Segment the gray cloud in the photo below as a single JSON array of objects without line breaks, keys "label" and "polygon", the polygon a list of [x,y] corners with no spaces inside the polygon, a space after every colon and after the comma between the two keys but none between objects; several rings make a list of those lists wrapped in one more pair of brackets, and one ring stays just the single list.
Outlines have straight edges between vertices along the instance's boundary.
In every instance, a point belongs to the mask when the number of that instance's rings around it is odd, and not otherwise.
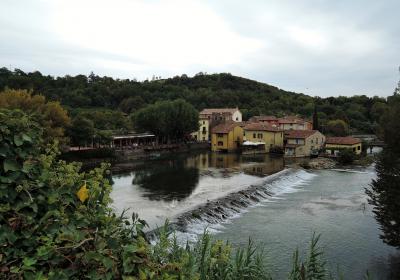
[{"label": "gray cloud", "polygon": [[327,1],[322,0],[306,1],[227,1],[184,1],[180,0],[168,1],[65,1],[57,0],[19,1],[3,0],[0,4],[0,66],[10,66],[28,71],[39,70],[45,74],[55,75],[76,74],[93,72],[118,78],[135,78],[144,79],[153,75],[166,77],[184,73],[192,75],[198,72],[227,72],[274,85],[284,89],[318,96],[364,94],[386,96],[392,93],[398,79],[397,67],[400,63],[400,25],[398,21],[399,1]]}]

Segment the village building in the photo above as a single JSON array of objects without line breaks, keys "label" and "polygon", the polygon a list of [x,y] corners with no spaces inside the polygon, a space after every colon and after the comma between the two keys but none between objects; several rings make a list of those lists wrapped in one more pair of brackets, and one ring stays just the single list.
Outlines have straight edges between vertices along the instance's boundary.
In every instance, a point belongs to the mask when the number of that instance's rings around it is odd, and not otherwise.
[{"label": "village building", "polygon": [[301,118],[294,116],[287,116],[289,117],[280,118],[278,119],[279,127],[280,129],[285,130],[312,130],[312,123]]},{"label": "village building", "polygon": [[267,123],[278,128],[282,130],[312,130],[312,122],[303,119],[297,116],[287,116],[282,118],[278,118],[274,116],[254,116],[249,119],[249,122],[258,122]]},{"label": "village building", "polygon": [[242,122],[242,114],[238,108],[205,108],[207,109],[203,109],[200,113],[200,119],[208,119],[210,127],[214,127],[220,123],[229,121],[238,122]]},{"label": "village building", "polygon": [[277,117],[273,116],[254,116],[249,119],[249,122],[258,122],[267,123],[271,125],[279,127],[279,119]]},{"label": "village building", "polygon": [[285,156],[294,157],[305,157],[316,154],[321,150],[324,145],[325,141],[325,136],[317,130],[290,130],[285,132]]},{"label": "village building", "polygon": [[242,122],[242,114],[238,108],[207,108],[202,110],[199,114],[199,130],[190,134],[195,141],[211,141],[211,134],[210,132],[212,128],[220,124],[230,122]]},{"label": "village building", "polygon": [[276,147],[283,148],[283,142],[284,138],[283,131],[278,128],[273,126],[266,122],[248,122],[244,127],[244,141],[243,146],[250,148],[246,150],[251,150],[251,147],[253,147],[253,150],[262,151],[267,153],[270,152],[271,148]]},{"label": "village building", "polygon": [[191,133],[192,138],[196,141],[200,141],[202,142],[209,141],[209,136],[210,138],[209,131],[209,122],[208,118],[200,118],[199,121],[199,129],[195,132]]},{"label": "village building", "polygon": [[354,153],[358,155],[361,154],[362,150],[362,142],[359,138],[349,137],[328,137],[326,138],[326,142],[325,149],[327,154],[330,155],[337,156],[340,152],[341,150],[346,149],[351,149]]},{"label": "village building", "polygon": [[242,123],[238,122],[229,121],[229,122],[222,123],[212,128],[211,133],[211,150],[216,151],[229,152],[234,151],[240,148],[243,142],[243,132]]}]

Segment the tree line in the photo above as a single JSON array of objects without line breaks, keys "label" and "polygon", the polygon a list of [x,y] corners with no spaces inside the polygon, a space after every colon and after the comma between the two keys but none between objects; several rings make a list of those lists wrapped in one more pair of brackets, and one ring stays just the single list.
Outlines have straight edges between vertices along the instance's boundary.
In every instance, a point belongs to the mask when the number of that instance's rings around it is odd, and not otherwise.
[{"label": "tree line", "polygon": [[0,68],[0,92],[6,88],[30,90],[34,95],[41,94],[49,101],[58,101],[68,112],[73,119],[79,115],[93,122],[94,129],[101,130],[116,130],[127,131],[134,127],[131,115],[151,104],[164,101],[173,101],[177,99],[181,99],[192,105],[198,111],[208,107],[240,107],[245,120],[255,115],[273,115],[280,116],[297,114],[310,119],[316,105],[320,126],[329,134],[344,134],[360,132],[365,133],[373,133],[377,131],[380,117],[387,108],[387,99],[378,96],[370,97],[362,95],[321,98],[313,97],[303,94],[286,91],[273,86],[225,73],[215,74],[206,74],[200,73],[191,78],[186,75],[177,76],[173,78],[139,82],[133,79],[114,79],[110,77],[101,77],[92,73],[88,76],[84,75],[57,77],[42,74],[38,71],[26,73],[18,69],[12,71],[6,68]]}]

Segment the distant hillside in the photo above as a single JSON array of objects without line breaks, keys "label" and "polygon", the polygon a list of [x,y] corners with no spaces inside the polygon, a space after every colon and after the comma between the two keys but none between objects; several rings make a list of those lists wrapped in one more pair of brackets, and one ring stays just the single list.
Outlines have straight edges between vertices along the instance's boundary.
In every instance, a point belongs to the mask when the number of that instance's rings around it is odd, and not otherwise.
[{"label": "distant hillside", "polygon": [[[0,68],[0,89],[7,87],[15,89],[30,89],[35,94],[41,94],[52,100],[56,100],[69,109],[73,116],[83,112],[88,116],[104,111],[108,114],[118,114],[121,119],[121,112],[129,114],[147,105],[162,100],[184,99],[200,110],[207,107],[239,107],[242,111],[245,119],[255,115],[276,115],[297,114],[307,117],[311,117],[315,102],[318,106],[320,122],[323,124],[332,119],[342,119],[349,123],[353,131],[372,132],[382,109],[386,104],[386,99],[377,97],[370,98],[366,96],[315,98],[302,94],[285,91],[273,86],[226,73],[216,74],[204,74],[200,73],[191,78],[185,75],[167,79],[139,82],[132,80],[124,80],[102,77],[92,74],[88,76],[83,75],[58,77],[45,76],[38,72],[26,73],[20,70],[11,71],[6,68]],[[113,128],[118,125],[118,120],[114,120]],[[130,126],[125,121],[125,126]]]}]

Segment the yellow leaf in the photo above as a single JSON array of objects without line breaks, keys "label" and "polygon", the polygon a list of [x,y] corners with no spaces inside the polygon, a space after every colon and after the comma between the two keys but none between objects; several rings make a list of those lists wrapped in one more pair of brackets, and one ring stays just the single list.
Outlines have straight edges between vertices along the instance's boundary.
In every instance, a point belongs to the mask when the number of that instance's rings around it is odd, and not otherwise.
[{"label": "yellow leaf", "polygon": [[77,195],[81,202],[83,202],[87,199],[89,195],[88,194],[88,190],[86,186],[86,181],[83,186],[78,190]]}]

